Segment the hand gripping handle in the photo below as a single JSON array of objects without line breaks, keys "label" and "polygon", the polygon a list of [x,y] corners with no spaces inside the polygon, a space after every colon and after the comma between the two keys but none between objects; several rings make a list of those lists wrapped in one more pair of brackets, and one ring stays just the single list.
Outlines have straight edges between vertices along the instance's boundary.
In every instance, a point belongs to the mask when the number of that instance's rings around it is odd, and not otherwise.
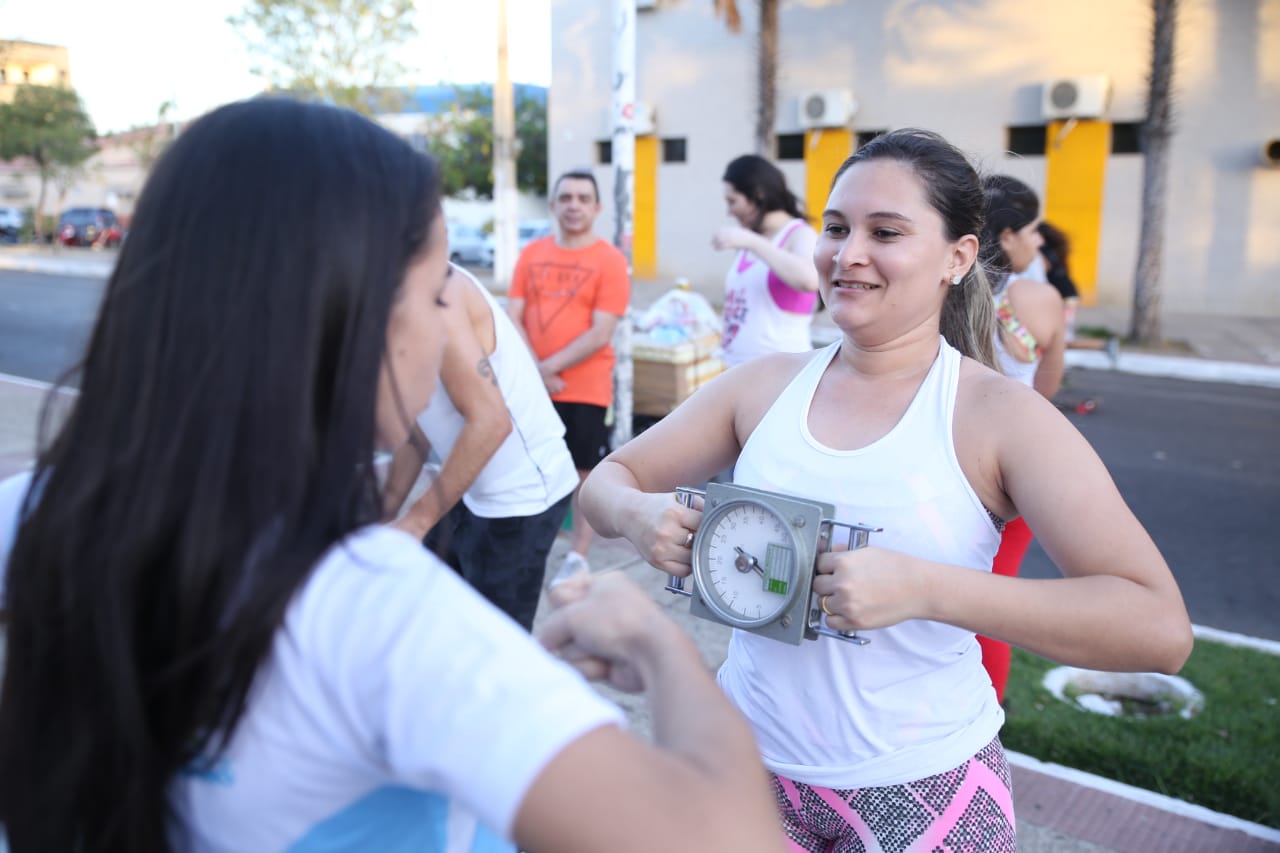
[{"label": "hand gripping handle", "polygon": [[[851,550],[866,547],[871,533],[882,532],[882,528],[875,528],[859,524],[851,524],[833,519],[827,518],[821,520],[821,531],[819,541],[819,553],[830,551],[836,528],[841,527],[847,529],[847,549]],[[870,640],[857,634],[857,631],[838,631],[822,624],[822,613],[820,605],[810,607],[810,628],[815,634],[853,643],[860,646],[869,644]]]},{"label": "hand gripping handle", "polygon": [[[705,498],[705,491],[686,487],[676,487],[676,500],[686,507],[692,508],[695,497]],[[686,582],[687,578],[670,575],[665,588],[669,593],[687,596],[693,595],[686,588]]]}]

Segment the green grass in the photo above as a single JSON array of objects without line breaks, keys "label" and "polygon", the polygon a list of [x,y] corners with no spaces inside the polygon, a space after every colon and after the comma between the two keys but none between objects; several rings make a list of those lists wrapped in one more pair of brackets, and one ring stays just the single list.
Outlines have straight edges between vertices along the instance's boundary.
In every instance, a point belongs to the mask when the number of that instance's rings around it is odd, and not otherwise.
[{"label": "green grass", "polygon": [[1106,339],[1119,336],[1107,326],[1077,325],[1074,330],[1077,337],[1084,338],[1095,338]]},{"label": "green grass", "polygon": [[1205,708],[1196,718],[1156,717],[1144,719],[1111,718],[1087,712],[1054,697],[1040,685],[1044,674],[1056,665],[1015,647],[1011,673],[1006,692],[1007,720],[1000,737],[1008,749],[1156,792],[1268,826],[1280,828],[1280,657],[1197,639],[1195,650],[1181,674],[1205,695]]}]

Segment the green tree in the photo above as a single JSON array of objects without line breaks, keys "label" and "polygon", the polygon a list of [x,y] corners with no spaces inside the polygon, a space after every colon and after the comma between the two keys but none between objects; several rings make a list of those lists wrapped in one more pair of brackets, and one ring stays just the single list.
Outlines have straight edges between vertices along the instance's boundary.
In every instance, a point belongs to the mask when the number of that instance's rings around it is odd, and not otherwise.
[{"label": "green tree", "polygon": [[516,167],[517,171],[517,186],[521,189],[543,197],[547,194],[548,170],[547,132],[547,108],[545,100],[541,100],[517,88],[515,99],[515,114],[518,151]]},{"label": "green tree", "polygon": [[40,176],[40,189],[35,211],[35,232],[37,239],[42,237],[42,213],[49,181],[58,174],[75,169],[94,153],[95,129],[78,95],[72,89],[31,85],[17,87],[13,103],[0,106],[0,159],[8,160],[25,156],[35,162]]},{"label": "green tree", "polygon": [[173,100],[166,100],[158,107],[155,125],[135,127],[131,130],[128,146],[137,158],[145,173],[149,173],[156,162],[173,140],[177,128],[168,118],[176,107]]},{"label": "green tree", "polygon": [[267,81],[270,88],[313,97],[368,114],[397,110],[406,100],[403,91],[392,86],[408,69],[393,57],[395,50],[416,36],[414,0],[249,0],[240,13],[226,19],[261,63],[250,70]]},{"label": "green tree", "polygon": [[[430,150],[440,163],[445,194],[454,195],[470,192],[481,198],[491,198],[493,191],[493,106],[491,89],[479,87],[457,87],[455,101],[448,113],[434,118],[430,125]],[[517,89],[515,97],[516,129],[518,149],[516,169],[518,189],[545,195],[547,188],[547,124],[545,103],[522,89]]]}]

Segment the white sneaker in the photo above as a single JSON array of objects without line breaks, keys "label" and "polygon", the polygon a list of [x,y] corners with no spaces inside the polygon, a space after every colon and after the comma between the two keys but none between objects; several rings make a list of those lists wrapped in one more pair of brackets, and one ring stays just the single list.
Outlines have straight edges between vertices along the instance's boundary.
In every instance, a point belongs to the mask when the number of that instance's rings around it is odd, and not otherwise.
[{"label": "white sneaker", "polygon": [[591,571],[589,563],[585,557],[571,549],[564,558],[558,571],[549,583],[548,588],[553,587],[574,577]]}]

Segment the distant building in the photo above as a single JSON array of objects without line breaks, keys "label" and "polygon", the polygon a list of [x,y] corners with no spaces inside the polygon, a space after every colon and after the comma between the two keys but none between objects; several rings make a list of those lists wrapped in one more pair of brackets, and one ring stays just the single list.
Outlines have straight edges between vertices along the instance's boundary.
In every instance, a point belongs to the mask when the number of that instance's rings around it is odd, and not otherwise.
[{"label": "distant building", "polygon": [[0,103],[12,103],[17,88],[22,85],[71,86],[68,52],[66,47],[22,41],[0,40]]},{"label": "distant building", "polygon": [[[821,212],[834,169],[862,142],[885,130],[914,125],[938,131],[969,153],[984,171],[1012,173],[1038,189],[1048,219],[1069,232],[1072,269],[1089,303],[1124,307],[1131,303],[1141,207],[1142,157],[1137,136],[1144,112],[1151,47],[1151,0],[1079,0],[1069,3],[1033,3],[1017,0],[792,0],[779,4],[776,159],[811,215]],[[1176,37],[1175,130],[1171,151],[1163,273],[1164,307],[1170,311],[1280,316],[1280,61],[1280,3],[1182,0]],[[637,274],[669,279],[684,275],[709,296],[719,296],[729,258],[709,248],[710,233],[726,219],[720,176],[729,159],[752,150],[756,91],[755,3],[743,4],[743,32],[735,35],[713,14],[713,3],[654,0],[637,13],[637,123],[634,253]],[[613,5],[593,0],[558,0],[552,6],[552,80],[549,96],[549,164],[552,175],[573,167],[594,167],[605,199],[611,198],[611,42]],[[612,233],[612,209],[607,203],[601,233]]]}]

